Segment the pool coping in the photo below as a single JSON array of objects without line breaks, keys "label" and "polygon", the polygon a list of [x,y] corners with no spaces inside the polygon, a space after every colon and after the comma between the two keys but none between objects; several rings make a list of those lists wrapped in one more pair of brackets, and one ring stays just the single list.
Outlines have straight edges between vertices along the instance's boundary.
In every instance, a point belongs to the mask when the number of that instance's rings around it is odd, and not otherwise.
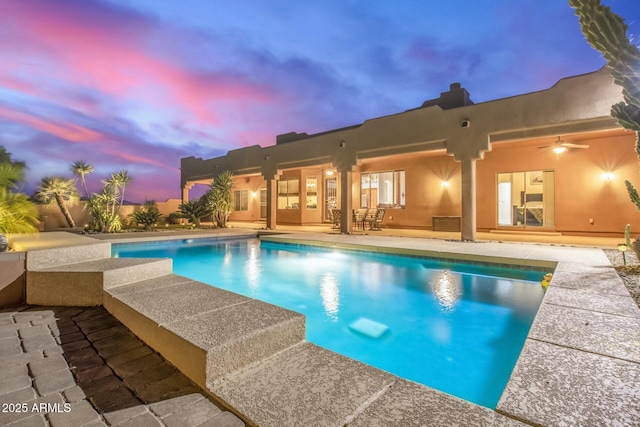
[{"label": "pool coping", "polygon": [[[518,425],[516,419],[534,425],[579,424],[612,425],[617,422],[629,425],[637,420],[637,398],[640,379],[640,335],[640,312],[602,251],[596,249],[510,243],[479,243],[370,236],[349,236],[318,234],[260,236],[266,241],[285,241],[331,247],[419,256],[426,255],[457,260],[485,262],[489,259],[508,265],[527,265],[546,268],[556,263],[556,272],[527,338],[523,350],[496,410],[492,411],[425,387],[416,389],[412,383],[401,379],[386,387],[357,409],[353,418],[348,419],[350,425],[386,425],[414,418],[421,410],[405,406],[408,399],[421,402],[427,406],[436,401],[443,411],[466,412],[489,418],[500,424]],[[609,376],[603,377],[592,370],[594,362]],[[558,319],[559,312],[571,312],[571,317]],[[157,236],[146,241],[165,240],[167,236]],[[586,318],[590,320],[591,328],[583,327]],[[572,393],[567,393],[563,385],[570,384]],[[506,250],[512,256],[503,256]],[[460,414],[450,413],[456,419]]]}]

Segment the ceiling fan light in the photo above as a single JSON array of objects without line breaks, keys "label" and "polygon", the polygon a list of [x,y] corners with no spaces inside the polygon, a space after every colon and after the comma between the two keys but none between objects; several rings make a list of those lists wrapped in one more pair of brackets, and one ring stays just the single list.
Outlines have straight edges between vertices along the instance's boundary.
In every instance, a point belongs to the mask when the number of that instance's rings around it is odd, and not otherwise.
[{"label": "ceiling fan light", "polygon": [[557,154],[563,153],[566,149],[565,147],[561,146],[557,146],[553,148],[553,151]]}]

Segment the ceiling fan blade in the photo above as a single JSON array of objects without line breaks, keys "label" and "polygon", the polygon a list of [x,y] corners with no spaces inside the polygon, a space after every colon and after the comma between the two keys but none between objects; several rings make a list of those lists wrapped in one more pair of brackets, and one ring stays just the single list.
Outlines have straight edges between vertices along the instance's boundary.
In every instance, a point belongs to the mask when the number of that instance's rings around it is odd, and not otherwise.
[{"label": "ceiling fan blade", "polygon": [[565,143],[563,143],[562,146],[569,148],[589,148],[589,145],[583,144]]}]

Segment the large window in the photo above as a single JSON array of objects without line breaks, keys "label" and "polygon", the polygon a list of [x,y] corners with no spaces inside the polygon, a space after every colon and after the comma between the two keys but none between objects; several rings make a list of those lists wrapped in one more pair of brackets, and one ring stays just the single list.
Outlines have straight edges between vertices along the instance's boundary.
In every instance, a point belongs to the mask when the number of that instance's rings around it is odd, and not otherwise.
[{"label": "large window", "polygon": [[316,177],[308,177],[306,180],[306,209],[317,209],[318,201],[318,181]]},{"label": "large window", "polygon": [[299,179],[290,179],[288,180],[280,180],[278,183],[278,209],[300,209],[299,183]]},{"label": "large window", "polygon": [[376,207],[383,208],[405,208],[405,171],[392,171],[389,172],[365,173],[361,174],[361,187],[360,191],[361,197],[361,208],[372,208]]},{"label": "large window", "polygon": [[234,207],[235,211],[247,211],[248,209],[248,190],[240,190],[234,192],[234,202],[235,200]]}]

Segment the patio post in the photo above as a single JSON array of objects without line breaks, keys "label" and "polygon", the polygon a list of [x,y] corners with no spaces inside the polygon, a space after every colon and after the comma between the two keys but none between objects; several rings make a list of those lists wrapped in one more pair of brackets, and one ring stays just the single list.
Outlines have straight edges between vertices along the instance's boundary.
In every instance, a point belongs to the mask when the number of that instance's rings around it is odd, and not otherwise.
[{"label": "patio post", "polygon": [[266,178],[267,201],[266,224],[266,228],[270,230],[276,230],[277,199],[277,190],[278,180],[274,178]]},{"label": "patio post", "polygon": [[461,162],[461,194],[462,198],[461,203],[462,212],[461,217],[461,240],[476,241],[476,159],[469,157],[464,157]]},{"label": "patio post", "polygon": [[350,234],[352,231],[353,223],[352,208],[353,210],[352,197],[352,177],[353,173],[350,167],[347,169],[339,170],[340,176],[340,184],[341,192],[340,196],[341,202],[340,206],[341,210],[341,234]]},{"label": "patio post", "polygon": [[182,200],[181,198],[182,203],[187,203],[189,200],[189,190],[195,185],[192,183],[187,183],[183,186],[182,191]]}]

